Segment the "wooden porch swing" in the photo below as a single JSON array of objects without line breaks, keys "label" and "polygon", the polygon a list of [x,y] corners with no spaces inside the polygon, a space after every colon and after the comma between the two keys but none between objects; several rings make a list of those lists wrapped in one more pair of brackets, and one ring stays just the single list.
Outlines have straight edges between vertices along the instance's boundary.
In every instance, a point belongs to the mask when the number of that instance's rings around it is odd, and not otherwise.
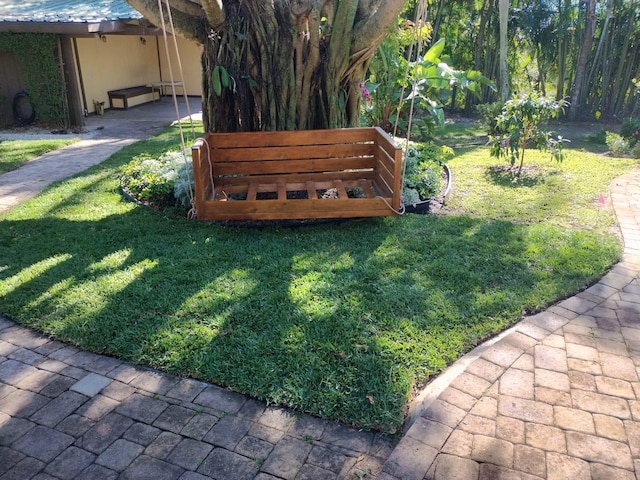
[{"label": "wooden porch swing", "polygon": [[380,216],[399,214],[401,199],[402,151],[382,129],[376,127],[323,130],[231,133],[210,133],[197,140],[192,148],[195,195],[194,201],[198,220],[252,220],[319,219]]},{"label": "wooden porch swing", "polygon": [[[193,208],[190,214],[200,220],[216,221],[227,220],[291,220],[348,218],[399,215],[405,210],[401,202],[404,171],[402,150],[387,133],[378,127],[319,130],[242,132],[238,133],[208,133],[196,140],[192,148],[192,160],[195,190],[191,194]],[[168,0],[164,0],[179,63],[180,59]],[[158,0],[164,34],[167,43],[162,1]],[[421,0],[416,21],[426,12],[424,0]],[[413,105],[412,99],[408,131],[410,136]],[[181,126],[180,128],[186,163],[186,151]],[[173,75],[169,64],[172,83]]]}]

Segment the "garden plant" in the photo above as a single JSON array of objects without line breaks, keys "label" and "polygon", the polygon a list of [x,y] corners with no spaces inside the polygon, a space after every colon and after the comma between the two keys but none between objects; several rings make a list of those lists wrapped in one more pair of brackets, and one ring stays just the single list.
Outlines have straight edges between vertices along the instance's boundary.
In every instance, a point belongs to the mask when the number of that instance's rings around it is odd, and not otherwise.
[{"label": "garden plant", "polygon": [[515,176],[519,177],[522,171],[526,151],[530,148],[535,148],[550,153],[558,162],[563,160],[563,146],[568,141],[560,136],[555,138],[545,128],[546,122],[562,113],[568,105],[565,101],[557,101],[543,96],[533,91],[524,95],[515,97],[505,103],[500,114],[495,119],[490,132],[491,156],[508,159],[512,167],[516,166]]},{"label": "garden plant", "polygon": [[[362,85],[364,100],[362,108],[363,114],[363,122],[368,125],[381,127],[392,134],[397,123],[398,129],[395,133],[406,136],[412,102],[415,109],[412,139],[425,140],[431,137],[435,126],[444,124],[444,105],[449,101],[455,89],[479,95],[482,87],[494,89],[493,82],[476,70],[458,70],[451,66],[451,59],[444,52],[446,44],[445,39],[436,40],[424,53],[415,51],[410,47],[421,36],[426,43],[430,38],[430,29],[426,26],[421,27],[409,26],[402,20],[398,27],[388,34],[374,56],[368,71],[367,81]],[[411,54],[416,58],[408,58]]]}]

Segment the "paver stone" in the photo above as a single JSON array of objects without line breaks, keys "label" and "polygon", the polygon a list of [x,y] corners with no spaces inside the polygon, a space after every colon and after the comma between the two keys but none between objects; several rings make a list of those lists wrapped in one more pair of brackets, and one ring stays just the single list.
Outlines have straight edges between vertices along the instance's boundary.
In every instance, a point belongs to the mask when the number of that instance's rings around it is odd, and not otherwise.
[{"label": "paver stone", "polygon": [[144,449],[144,447],[135,443],[122,439],[118,439],[96,458],[96,463],[116,471],[121,472],[126,469],[133,460],[137,458]]},{"label": "paver stone", "polygon": [[[234,480],[253,480],[259,470],[258,463],[253,460],[221,448],[215,448],[204,461],[197,472],[217,479]],[[288,480],[294,477],[282,477]]]},{"label": "paver stone", "polygon": [[179,466],[187,470],[195,471],[201,465],[202,461],[206,458],[213,448],[213,446],[203,442],[187,438],[182,440],[173,450],[169,455],[166,460],[171,463]]},{"label": "paver stone", "polygon": [[435,459],[438,454],[438,450],[428,446],[410,437],[404,437],[399,443],[385,463],[383,471],[393,477],[404,480],[422,480],[430,468]]},{"label": "paver stone", "polygon": [[142,422],[150,424],[170,405],[165,401],[146,396],[136,393],[134,393],[123,401],[120,406],[116,408],[116,412]]},{"label": "paver stone", "polygon": [[578,458],[556,453],[547,453],[547,480],[582,480],[590,478],[590,467],[588,463]]},{"label": "paver stone", "polygon": [[74,438],[68,435],[44,426],[36,426],[14,443],[13,448],[29,456],[48,463],[73,443]]},{"label": "paver stone", "polygon": [[489,463],[502,466],[509,468],[513,466],[513,454],[514,446],[509,442],[494,438],[481,435],[475,435],[474,438],[471,458],[480,463]]},{"label": "paver stone", "polygon": [[178,480],[184,472],[182,468],[155,458],[144,455],[141,455],[133,461],[129,467],[117,478],[120,480]]},{"label": "paver stone", "polygon": [[89,397],[92,397],[99,393],[102,389],[112,382],[112,379],[95,373],[90,373],[70,387],[70,390],[80,393]]},{"label": "paver stone", "polygon": [[97,456],[85,450],[80,449],[74,446],[70,446],[53,460],[45,469],[46,472],[59,478],[69,479],[74,478],[90,465],[91,465]]},{"label": "paver stone", "polygon": [[629,470],[633,469],[633,463],[630,448],[625,443],[585,434],[578,432],[566,432],[568,454],[575,457],[578,457],[587,461],[601,463]]}]

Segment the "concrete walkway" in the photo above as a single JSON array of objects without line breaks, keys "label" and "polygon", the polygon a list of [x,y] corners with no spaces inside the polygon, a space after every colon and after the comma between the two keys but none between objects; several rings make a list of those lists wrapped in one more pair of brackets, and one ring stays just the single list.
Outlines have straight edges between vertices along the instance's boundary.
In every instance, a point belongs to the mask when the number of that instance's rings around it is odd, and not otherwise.
[{"label": "concrete walkway", "polygon": [[[143,105],[126,110],[107,110],[104,116],[88,116],[86,122],[85,133],[80,135],[72,134],[42,135],[49,132],[26,128],[22,130],[17,129],[10,132],[0,132],[0,140],[14,139],[45,138],[63,139],[68,138],[81,138],[79,142],[64,148],[46,154],[16,170],[0,175],[0,214],[15,205],[33,197],[49,184],[69,177],[105,160],[123,147],[157,134],[177,119],[175,104],[167,97],[158,102]],[[182,119],[188,119],[188,111],[192,114],[194,119],[201,118],[201,110],[200,99],[189,98],[189,108],[181,98],[178,105],[178,113]]]},{"label": "concrete walkway", "polygon": [[[625,241],[624,260],[593,287],[525,321],[467,355],[429,385],[412,406],[406,434],[398,441],[377,433],[365,432],[265,404],[202,382],[174,377],[108,357],[85,352],[45,337],[0,317],[0,479],[113,479],[194,480],[210,478],[225,480],[323,479],[438,480],[511,479],[640,479],[640,324],[640,171],[618,178],[611,186],[611,197]],[[92,164],[122,146],[154,133],[168,123],[141,124],[137,135],[125,116],[110,127],[106,113],[103,132],[120,130],[121,134],[83,140],[94,144],[80,144],[32,163],[30,176],[17,172],[0,176],[0,199],[8,207],[37,193],[51,178],[65,158],[78,158],[71,174],[86,168],[86,148],[91,147]],[[161,104],[133,108],[128,112],[158,119]]]}]

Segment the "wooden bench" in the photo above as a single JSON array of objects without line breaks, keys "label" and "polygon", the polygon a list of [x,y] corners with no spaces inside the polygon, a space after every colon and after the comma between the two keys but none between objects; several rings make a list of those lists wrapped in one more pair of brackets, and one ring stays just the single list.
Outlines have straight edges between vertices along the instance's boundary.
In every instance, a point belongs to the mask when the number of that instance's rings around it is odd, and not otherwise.
[{"label": "wooden bench", "polygon": [[204,220],[262,220],[366,217],[398,214],[401,200],[402,151],[382,129],[374,127],[324,130],[235,133],[209,133],[195,142],[192,151],[197,219]]},{"label": "wooden bench", "polygon": [[[139,103],[147,103],[155,100],[158,89],[151,86],[140,85],[142,86],[138,86],[108,91],[109,104],[111,109],[116,108],[121,108],[125,110],[129,109],[129,99],[145,95],[151,95],[151,98]],[[123,107],[114,107],[113,100],[121,100],[123,104]]]}]

